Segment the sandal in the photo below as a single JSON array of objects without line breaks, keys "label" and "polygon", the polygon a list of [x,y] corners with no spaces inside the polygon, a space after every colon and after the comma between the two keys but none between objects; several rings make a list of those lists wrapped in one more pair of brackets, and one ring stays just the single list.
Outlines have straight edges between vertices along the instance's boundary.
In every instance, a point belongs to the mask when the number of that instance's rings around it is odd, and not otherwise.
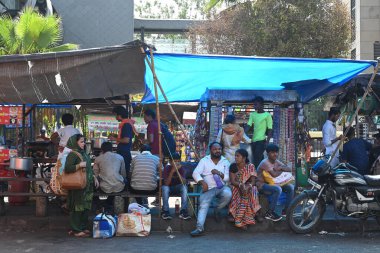
[{"label": "sandal", "polygon": [[90,236],[90,235],[82,231],[82,232],[75,233],[74,236],[80,238],[86,238]]},{"label": "sandal", "polygon": [[69,230],[68,233],[69,236],[73,236],[75,233],[73,230]]}]

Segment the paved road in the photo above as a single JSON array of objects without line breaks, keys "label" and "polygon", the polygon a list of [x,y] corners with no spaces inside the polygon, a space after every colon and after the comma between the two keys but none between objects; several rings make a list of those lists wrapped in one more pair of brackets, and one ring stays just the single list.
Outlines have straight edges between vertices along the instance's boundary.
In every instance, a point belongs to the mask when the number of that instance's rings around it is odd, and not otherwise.
[{"label": "paved road", "polygon": [[63,235],[62,232],[14,232],[0,231],[0,253],[17,252],[43,252],[63,253],[78,252],[103,253],[110,252],[114,253],[121,252],[136,252],[140,253],[153,252],[157,253],[162,252],[168,253],[173,252],[178,252],[182,253],[191,252],[205,252],[209,253],[236,252],[269,252],[273,253],[288,252],[318,252],[351,253],[380,252],[380,233],[368,233],[364,235],[356,234],[346,234],[342,235],[336,234],[318,235],[320,234],[302,235],[297,235],[290,233],[277,233],[247,234],[243,232],[219,233],[207,234],[206,236],[198,238],[192,238],[187,234],[180,233],[174,234],[175,238],[170,239],[166,233],[154,233],[146,238],[135,238],[127,237],[107,239],[79,239]]}]

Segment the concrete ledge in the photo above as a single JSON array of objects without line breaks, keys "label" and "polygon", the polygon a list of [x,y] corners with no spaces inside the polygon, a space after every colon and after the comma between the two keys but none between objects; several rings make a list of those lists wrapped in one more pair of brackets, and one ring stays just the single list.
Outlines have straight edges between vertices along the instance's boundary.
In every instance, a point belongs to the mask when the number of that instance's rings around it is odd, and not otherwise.
[{"label": "concrete ledge", "polygon": [[[47,231],[51,230],[58,231],[65,231],[69,229],[68,216],[41,217],[27,216],[4,216],[0,218],[0,227],[6,231],[37,231],[42,230]],[[363,232],[363,224],[364,226],[364,231],[369,231],[380,230],[380,229],[375,220],[368,220],[362,223],[358,220],[338,220],[324,219],[319,227],[314,232],[326,231],[329,232]],[[152,215],[152,231],[159,232],[165,232],[169,225],[173,231],[187,233],[193,230],[195,227],[196,222],[194,218],[192,220],[186,221],[176,218],[169,221],[160,219],[156,215]],[[285,221],[275,222],[265,220],[263,222],[250,226],[247,232],[250,233],[266,233],[287,232],[291,232]],[[218,223],[212,217],[208,217],[205,226],[205,230],[209,232],[240,231],[240,229],[236,228],[226,220]],[[92,219],[89,219],[89,224],[92,224]]]}]

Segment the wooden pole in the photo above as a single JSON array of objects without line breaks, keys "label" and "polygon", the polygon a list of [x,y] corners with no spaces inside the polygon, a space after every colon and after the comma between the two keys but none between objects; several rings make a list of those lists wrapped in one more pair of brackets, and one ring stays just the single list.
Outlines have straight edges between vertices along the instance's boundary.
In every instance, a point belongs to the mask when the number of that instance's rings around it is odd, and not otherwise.
[{"label": "wooden pole", "polygon": [[[159,208],[159,218],[161,215],[161,208],[162,184],[162,166],[161,166],[163,161],[162,152],[162,140],[161,123],[159,106],[158,95],[157,82],[155,77],[154,80],[154,86],[156,101],[156,113],[158,125],[158,133],[159,147],[159,158],[160,162],[159,171],[159,194],[158,198]],[[154,64],[153,53],[151,48],[149,48],[152,64],[152,68],[154,69]]]},{"label": "wooden pole", "polygon": [[[162,152],[161,143],[162,145],[161,138],[161,134],[162,136],[161,129],[159,111],[158,93],[157,89],[157,85],[159,86],[162,94],[163,94],[168,105],[177,122],[180,126],[183,132],[185,130],[184,129],[169,102],[160,84],[155,72],[154,63],[154,58],[153,53],[151,48],[149,48],[150,52],[151,60],[153,62],[149,62],[149,60],[146,55],[145,57],[146,61],[148,64],[150,68],[154,78],[154,83],[156,102],[157,116],[159,124],[159,136],[160,140],[159,144],[160,148],[159,147],[160,157],[160,162],[162,162]],[[160,167],[159,193],[159,206],[161,206],[162,185],[162,181],[161,179],[162,175],[162,171]],[[190,198],[187,196],[190,205],[192,209],[195,216],[196,218],[197,216],[195,210]],[[178,177],[179,177],[182,184],[185,185],[182,179],[177,167],[175,166]],[[191,143],[188,139],[186,135],[185,136],[186,140],[187,140],[194,152],[197,158],[198,158],[198,156],[195,151]],[[159,211],[159,215],[161,215],[161,208]],[[145,52],[142,48],[142,52],[145,53]]]},{"label": "wooden pole", "polygon": [[[152,51],[151,54],[151,58],[152,64],[146,57],[146,60],[150,68],[153,75],[155,85],[157,84],[168,106],[178,125],[179,125],[182,132],[185,133],[185,129],[184,127],[178,118],[168,99],[156,75],[154,65]],[[197,160],[199,161],[200,160],[198,155],[194,147],[188,138],[187,135],[184,135],[187,142],[190,146],[192,150],[193,150]],[[158,103],[158,98],[156,95],[156,103]]]},{"label": "wooden pole", "polygon": [[344,138],[340,139],[336,149],[334,151],[328,161],[328,164],[330,164],[332,160],[332,159],[338,151],[343,141],[347,134],[349,129],[352,125],[354,120],[357,116],[366,98],[370,92],[371,91],[371,87],[376,76],[378,72],[380,58],[377,59],[378,62],[377,62],[371,77],[368,84],[365,92],[360,102],[356,108],[354,115],[351,118],[348,126],[344,132],[343,137]]}]

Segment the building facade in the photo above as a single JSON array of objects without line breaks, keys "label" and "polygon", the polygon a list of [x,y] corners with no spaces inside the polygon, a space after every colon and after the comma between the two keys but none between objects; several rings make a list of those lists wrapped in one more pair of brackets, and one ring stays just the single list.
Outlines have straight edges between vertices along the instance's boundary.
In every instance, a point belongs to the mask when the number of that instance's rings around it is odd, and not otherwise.
[{"label": "building facade", "polygon": [[343,0],[348,6],[350,10],[351,19],[352,27],[352,39],[351,58],[361,60],[373,60],[380,56],[380,0]]},{"label": "building facade", "polygon": [[133,40],[134,26],[134,1],[132,0],[73,0],[52,0],[53,7],[62,18],[64,31],[64,43],[72,43],[79,44],[81,48],[88,48],[117,45],[128,42]]}]

